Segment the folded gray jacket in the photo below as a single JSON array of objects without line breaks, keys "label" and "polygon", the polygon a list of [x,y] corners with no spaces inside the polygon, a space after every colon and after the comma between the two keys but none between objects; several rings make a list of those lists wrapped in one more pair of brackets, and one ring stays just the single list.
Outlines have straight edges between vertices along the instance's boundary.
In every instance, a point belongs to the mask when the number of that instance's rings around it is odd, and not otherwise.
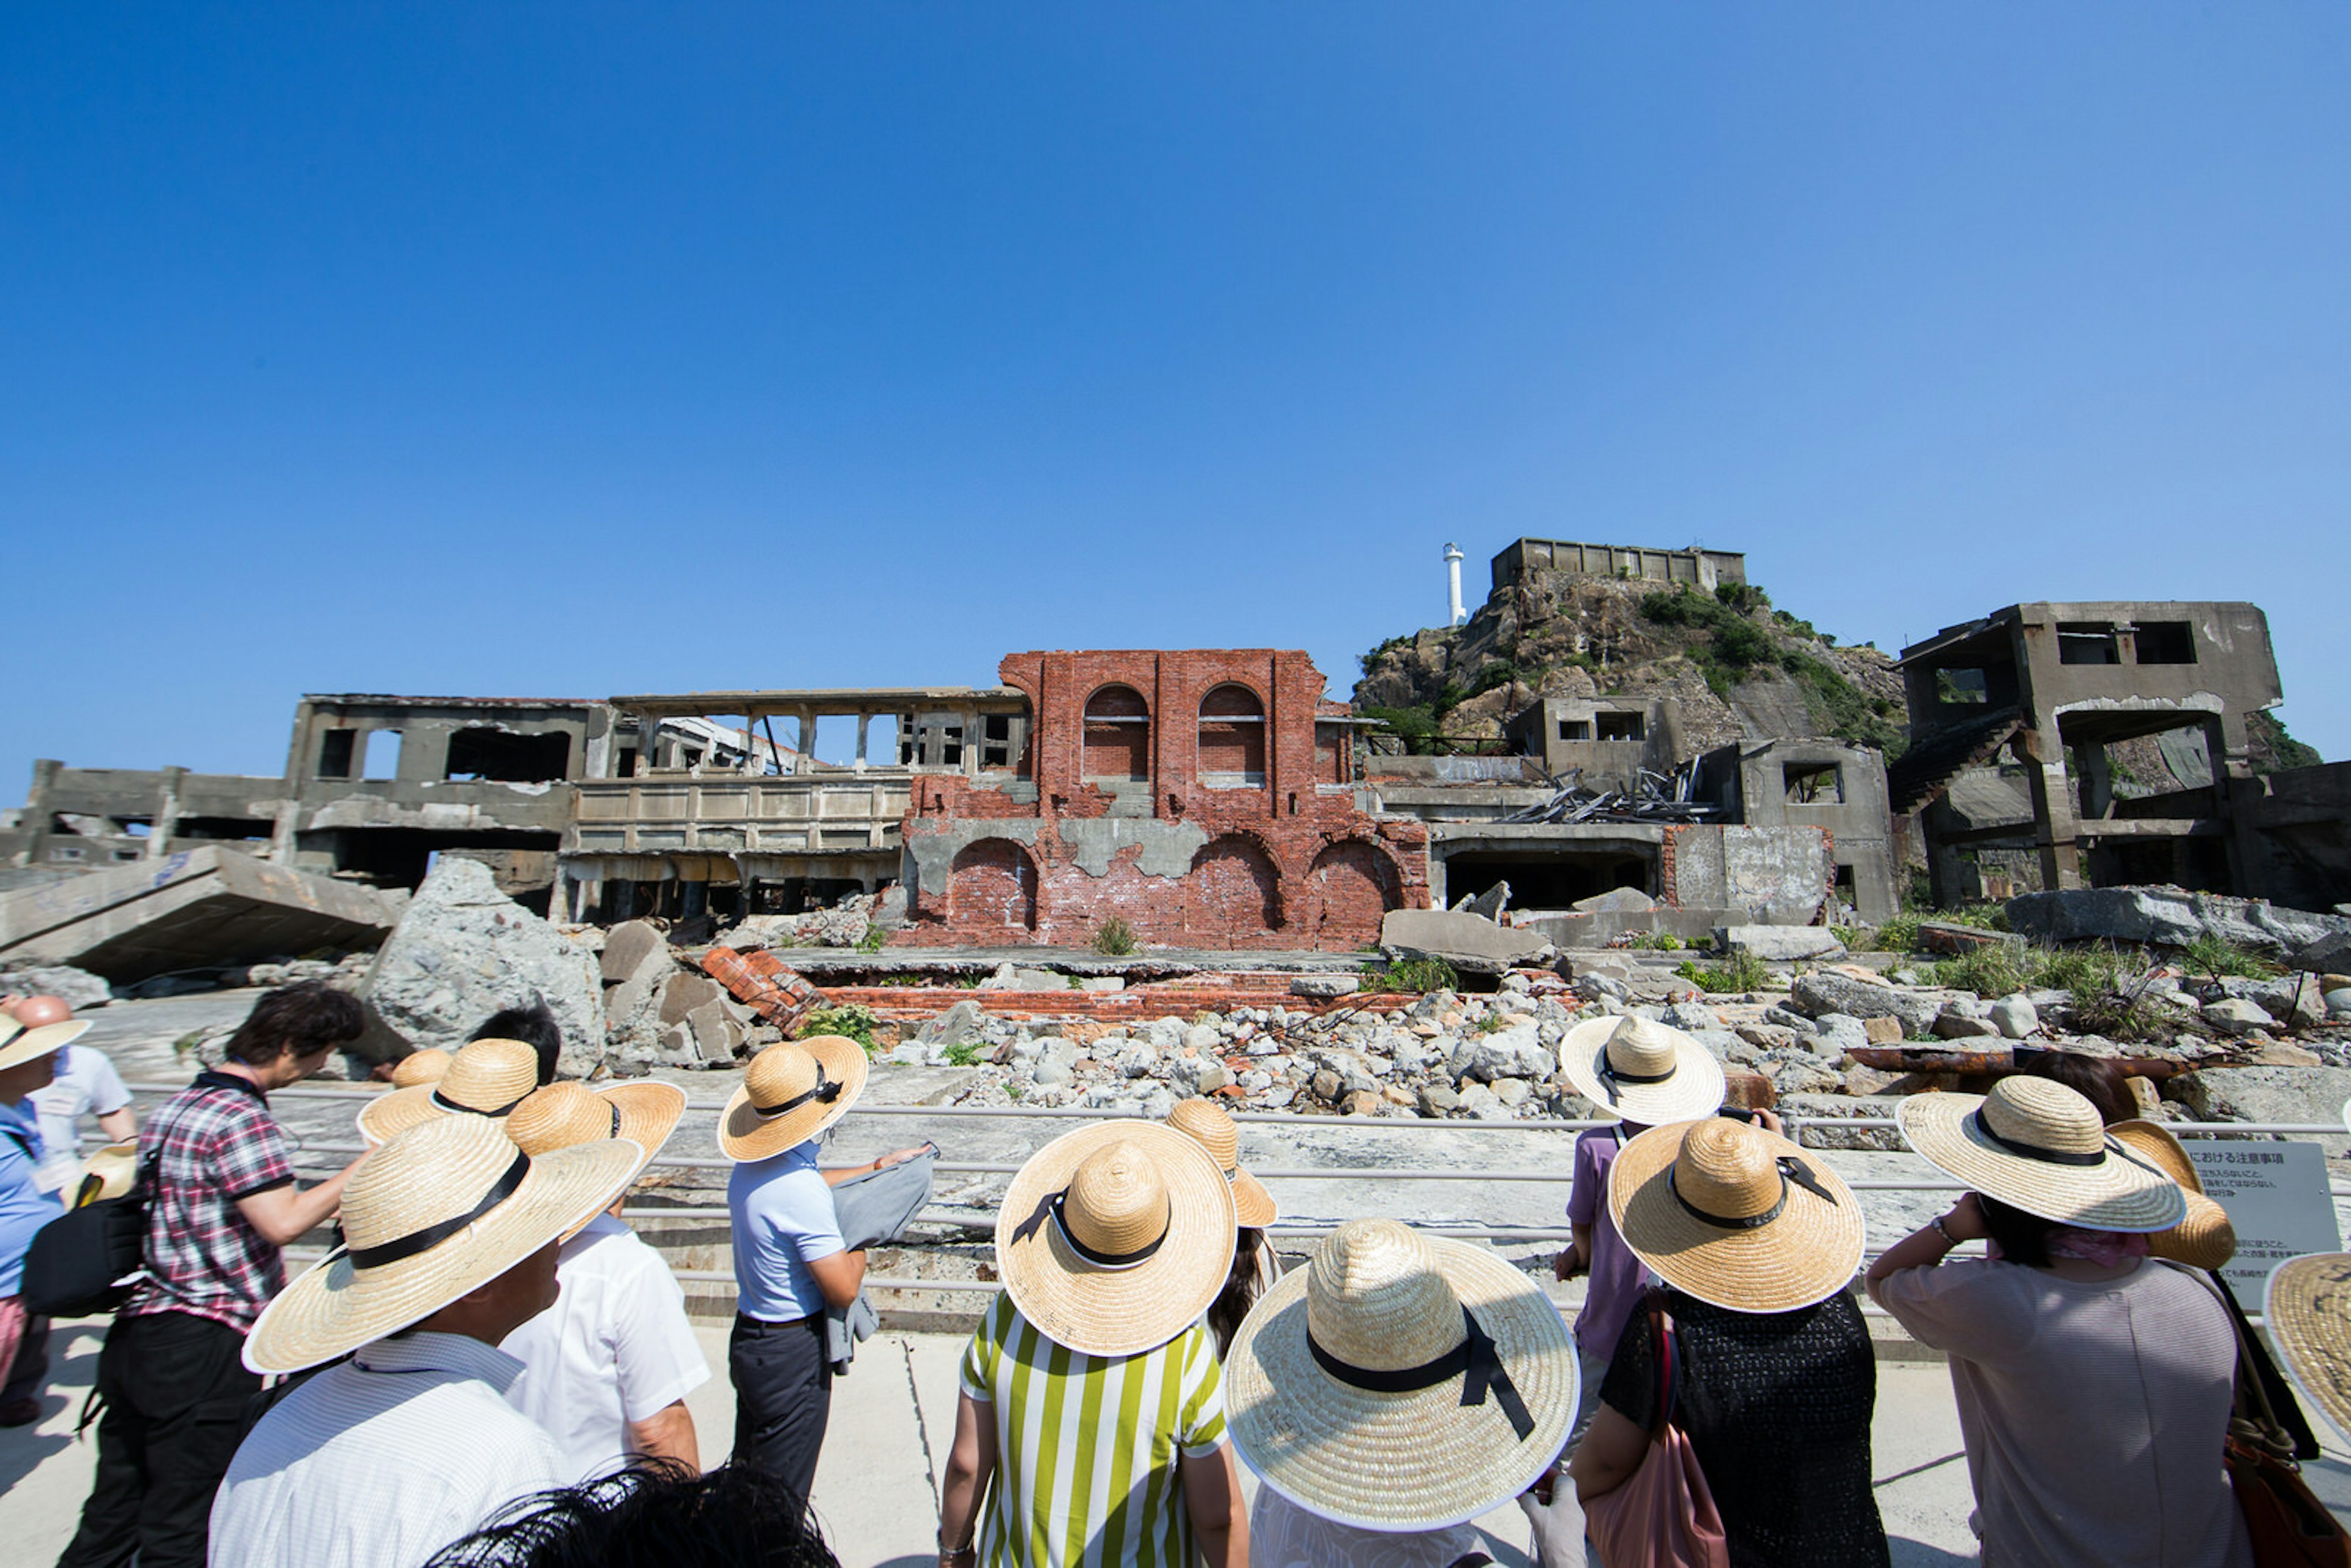
[{"label": "folded gray jacket", "polygon": [[[898,1238],[931,1198],[935,1153],[926,1152],[901,1163],[844,1180],[831,1189],[846,1250],[859,1250]],[[826,1310],[827,1358],[836,1375],[846,1370],[853,1358],[856,1343],[869,1337],[878,1327],[878,1316],[862,1291],[848,1308]]]}]

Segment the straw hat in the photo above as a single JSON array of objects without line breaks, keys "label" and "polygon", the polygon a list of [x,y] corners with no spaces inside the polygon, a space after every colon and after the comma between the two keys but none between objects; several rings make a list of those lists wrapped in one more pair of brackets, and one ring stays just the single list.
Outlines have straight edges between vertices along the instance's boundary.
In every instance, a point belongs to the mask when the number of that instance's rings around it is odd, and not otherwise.
[{"label": "straw hat", "polygon": [[404,1089],[436,1084],[449,1071],[453,1059],[447,1051],[436,1047],[413,1051],[393,1065],[391,1082],[398,1088]]},{"label": "straw hat", "polygon": [[645,1164],[653,1158],[673,1134],[684,1111],[687,1096],[680,1086],[654,1080],[632,1080],[592,1088],[572,1080],[554,1082],[532,1092],[506,1120],[507,1133],[518,1146],[535,1157],[556,1149],[614,1138],[625,1139],[642,1147]]},{"label": "straw hat", "polygon": [[1654,1126],[1710,1115],[1722,1105],[1726,1086],[1722,1065],[1702,1043],[1679,1030],[1634,1016],[1593,1018],[1569,1030],[1560,1047],[1562,1070],[1578,1092],[1599,1107],[1601,1116]]},{"label": "straw hat", "polygon": [[839,1035],[823,1035],[771,1045],[758,1052],[746,1066],[743,1082],[727,1103],[719,1119],[718,1140],[722,1152],[736,1162],[748,1162],[772,1157],[818,1135],[847,1113],[862,1092],[867,1074],[867,1058],[859,1042]]},{"label": "straw hat", "polygon": [[93,1152],[86,1160],[67,1195],[72,1207],[122,1197],[131,1191],[138,1174],[138,1146],[135,1141],[108,1145]]},{"label": "straw hat", "polygon": [[2200,1178],[2191,1159],[2175,1135],[2158,1123],[2133,1119],[2115,1124],[2108,1131],[2136,1153],[2156,1165],[2181,1186],[2186,1196],[2186,1215],[2177,1227],[2149,1237],[2152,1255],[2204,1270],[2219,1270],[2234,1257],[2238,1239],[2225,1209],[2203,1194]]},{"label": "straw hat", "polygon": [[1238,1128],[1226,1111],[1208,1099],[1195,1097],[1179,1102],[1165,1120],[1167,1125],[1202,1145],[1219,1166],[1233,1189],[1238,1226],[1259,1229],[1272,1224],[1278,1217],[1277,1205],[1261,1183],[1238,1164]]},{"label": "straw hat", "polygon": [[58,1051],[90,1029],[90,1020],[68,1020],[27,1028],[12,1017],[0,1016],[0,1071],[15,1067]]},{"label": "straw hat", "polygon": [[415,1323],[495,1279],[605,1208],[626,1186],[642,1160],[642,1151],[625,1141],[607,1140],[532,1156],[517,1148],[499,1123],[481,1116],[448,1114],[402,1132],[360,1164],[345,1189],[341,1210],[346,1246],[287,1287],[263,1312],[246,1344],[245,1365],[260,1374],[287,1374],[312,1366]]},{"label": "straw hat", "polygon": [[[1470,1520],[1520,1494],[1559,1455],[1572,1427],[1579,1398],[1578,1363],[1564,1322],[1533,1279],[1483,1248],[1421,1235],[1392,1220],[1355,1220],[1342,1226],[1320,1245],[1308,1267],[1283,1277],[1255,1306],[1237,1333],[1226,1365],[1228,1424],[1239,1457],[1272,1489],[1311,1512],[1363,1529],[1387,1531],[1436,1530]],[[1470,1372],[1481,1360],[1500,1372]]]},{"label": "straw hat", "polygon": [[1198,1143],[1159,1124],[1115,1122],[1082,1127],[1058,1137],[1033,1155],[1010,1181],[998,1220],[996,1251],[999,1272],[1017,1308],[1047,1337],[1071,1349],[1098,1356],[1126,1356],[1164,1344],[1207,1310],[1226,1282],[1238,1240],[1234,1189]]},{"label": "straw hat", "polygon": [[1862,1260],[1865,1238],[1860,1205],[1845,1183],[1819,1158],[1786,1138],[1720,1116],[1645,1131],[1624,1146],[1612,1163],[1607,1189],[1612,1218],[1629,1249],[1654,1272],[1691,1297],[1728,1310],[1754,1313],[1790,1312],[1819,1302],[1846,1287]]},{"label": "straw hat", "polygon": [[381,1144],[405,1129],[455,1113],[469,1113],[489,1118],[504,1118],[538,1087],[538,1051],[522,1041],[491,1039],[467,1042],[455,1052],[445,1073],[436,1081],[394,1091],[367,1104],[358,1113],[358,1128],[370,1142]]},{"label": "straw hat", "polygon": [[2019,1074],[2000,1080],[1987,1096],[1929,1092],[1905,1098],[1897,1106],[1897,1124],[1912,1148],[1938,1168],[1978,1192],[2059,1224],[2126,1232],[2167,1231],[2180,1223],[2186,1209],[2184,1191],[2166,1172],[2108,1134],[2095,1106],[2076,1091],[2050,1080]]},{"label": "straw hat", "polygon": [[2318,1408],[2338,1432],[2351,1437],[2351,1253],[2335,1252],[2294,1257],[2279,1265],[2268,1278],[2263,1315],[2272,1339],[2305,1400]]}]

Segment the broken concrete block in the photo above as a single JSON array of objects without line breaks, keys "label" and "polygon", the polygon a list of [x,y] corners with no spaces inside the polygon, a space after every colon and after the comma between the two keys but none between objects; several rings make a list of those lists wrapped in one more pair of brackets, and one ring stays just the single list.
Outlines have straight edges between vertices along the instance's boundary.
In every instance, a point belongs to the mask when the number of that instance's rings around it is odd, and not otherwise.
[{"label": "broken concrete block", "polygon": [[668,1024],[682,1021],[705,1005],[716,1001],[725,996],[724,989],[707,977],[678,970],[671,974],[661,987],[659,1014],[662,1023]]},{"label": "broken concrete block", "polygon": [[1894,1018],[1901,1019],[1907,1031],[1925,1032],[1941,1010],[1949,994],[1943,992],[1903,989],[1874,978],[1866,980],[1832,969],[1798,975],[1791,987],[1791,1007],[1817,1019],[1833,1012],[1860,1019]]},{"label": "broken concrete block", "polygon": [[1789,961],[1821,958],[1843,959],[1848,955],[1844,946],[1826,926],[1741,925],[1715,927],[1713,936],[1716,946],[1727,953],[1744,952],[1762,960]]},{"label": "broken concrete block", "polygon": [[359,992],[371,1015],[369,1032],[351,1049],[372,1061],[395,1060],[414,1049],[456,1047],[492,1012],[544,999],[560,1024],[563,1042],[559,1071],[585,1077],[604,1059],[605,1022],[598,967],[593,956],[497,890],[492,870],[477,862],[444,856],[434,866],[371,967]]},{"label": "broken concrete block", "polygon": [[1502,913],[1509,904],[1510,890],[1508,881],[1498,881],[1485,892],[1457,904],[1457,908],[1489,920],[1499,922]]},{"label": "broken concrete block", "polygon": [[1635,888],[1621,887],[1574,903],[1572,907],[1578,911],[1589,913],[1623,913],[1653,912],[1658,907],[1656,900]]},{"label": "broken concrete block", "polygon": [[1292,980],[1289,988],[1291,995],[1311,998],[1328,999],[1357,993],[1361,988],[1361,980],[1355,976],[1301,976]]},{"label": "broken concrete block", "polygon": [[692,1031],[697,1054],[703,1062],[717,1064],[732,1063],[746,1036],[745,1028],[728,1016],[722,1000],[715,996],[686,1014],[683,1021]]},{"label": "broken concrete block", "polygon": [[641,951],[635,969],[604,994],[609,1047],[626,1061],[645,1062],[659,1059],[664,1049],[661,1042],[662,1032],[683,1019],[664,1016],[662,1003],[667,983],[678,972],[666,943]]},{"label": "broken concrete block", "polygon": [[1485,973],[1498,973],[1533,958],[1550,945],[1540,936],[1506,928],[1473,915],[1435,910],[1398,910],[1388,912],[1382,923],[1381,946],[1408,956],[1437,956],[1457,967]]},{"label": "broken concrete block", "polygon": [[646,920],[629,920],[612,927],[607,932],[601,959],[601,978],[607,985],[622,983],[637,971],[651,952],[667,950],[666,937],[660,928]]},{"label": "broken concrete block", "polygon": [[916,1036],[917,1042],[925,1046],[951,1046],[962,1043],[977,1033],[987,1018],[979,1004],[971,1000],[955,1003],[948,1010],[923,1025]]},{"label": "broken concrete block", "polygon": [[[2334,1068],[2249,1066],[2201,1068],[2171,1079],[2168,1092],[2200,1120],[2341,1126],[2343,1104],[2351,1098],[2351,1070]],[[2339,1136],[2321,1140],[2330,1157],[2341,1157],[2351,1142]]]},{"label": "broken concrete block", "polygon": [[1862,1019],[1865,1037],[1870,1045],[1876,1046],[1900,1044],[1906,1038],[1906,1031],[1901,1019],[1890,1016],[1879,1016]]},{"label": "broken concrete block", "polygon": [[1094,976],[1080,977],[1078,988],[1086,993],[1113,993],[1123,991],[1127,984],[1123,977],[1113,976]]},{"label": "broken concrete block", "polygon": [[244,966],[319,947],[371,945],[399,919],[399,902],[370,888],[264,862],[228,848],[204,847],[0,894],[0,967],[17,968],[66,965],[122,985],[176,971]]},{"label": "broken concrete block", "polygon": [[1947,1007],[1937,1018],[1932,1027],[1932,1032],[1937,1038],[1948,1040],[1999,1038],[2002,1031],[1990,1019],[1975,1017],[1969,1013]]},{"label": "broken concrete block", "polygon": [[2198,893],[2168,885],[2074,889],[2020,895],[2005,905],[2011,931],[2028,939],[2057,942],[2096,939],[2185,946],[2207,936],[2264,953],[2306,952],[2330,937],[2351,934],[2351,919],[2275,907],[2267,902]]},{"label": "broken concrete block", "polygon": [[2225,998],[2202,1006],[2199,1014],[2204,1022],[2220,1033],[2230,1036],[2241,1036],[2271,1027],[2273,1021],[2268,1010],[2256,1002],[2241,998]]}]

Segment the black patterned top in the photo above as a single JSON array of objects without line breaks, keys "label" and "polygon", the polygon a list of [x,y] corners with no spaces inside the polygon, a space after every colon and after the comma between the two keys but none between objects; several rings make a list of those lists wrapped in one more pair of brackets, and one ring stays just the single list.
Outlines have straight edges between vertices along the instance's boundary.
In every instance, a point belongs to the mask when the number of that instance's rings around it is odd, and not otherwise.
[{"label": "black patterned top", "polygon": [[[1687,1436],[1724,1522],[1732,1568],[1886,1568],[1890,1554],[1871,1485],[1870,1428],[1876,1393],[1875,1361],[1865,1322],[1852,1297],[1842,1292],[1814,1306],[1779,1314],[1732,1312],[1668,1291],[1666,1304],[1682,1352],[1677,1423]],[[1646,1430],[1653,1420],[1657,1375],[1648,1313],[1636,1308],[1620,1338],[1602,1385],[1602,1401]]]}]

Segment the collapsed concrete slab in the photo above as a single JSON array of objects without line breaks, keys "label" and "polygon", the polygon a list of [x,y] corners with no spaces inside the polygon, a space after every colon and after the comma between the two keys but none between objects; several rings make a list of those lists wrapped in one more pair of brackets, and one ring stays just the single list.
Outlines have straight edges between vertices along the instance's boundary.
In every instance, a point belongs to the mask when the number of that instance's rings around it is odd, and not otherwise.
[{"label": "collapsed concrete slab", "polygon": [[67,964],[123,985],[176,970],[247,964],[329,946],[372,943],[399,920],[400,901],[370,888],[262,862],[232,849],[207,847],[0,895],[0,967]]},{"label": "collapsed concrete slab", "polygon": [[2007,902],[2006,910],[2011,931],[2021,936],[2047,941],[2102,939],[2184,947],[2207,936],[2259,952],[2288,953],[2351,931],[2351,918],[2276,907],[2265,901],[2230,897],[2165,885],[2089,888],[2022,894]]},{"label": "collapsed concrete slab", "polygon": [[1497,972],[1534,959],[1551,944],[1542,936],[1501,926],[1488,919],[1463,912],[1437,910],[1393,910],[1384,916],[1381,929],[1381,946],[1403,956],[1440,957],[1458,967],[1482,972]]},{"label": "collapsed concrete slab", "polygon": [[1790,961],[1827,957],[1840,960],[1847,955],[1844,943],[1828,928],[1816,926],[1732,925],[1717,927],[1712,934],[1716,945],[1727,953],[1745,952],[1759,959]]}]

